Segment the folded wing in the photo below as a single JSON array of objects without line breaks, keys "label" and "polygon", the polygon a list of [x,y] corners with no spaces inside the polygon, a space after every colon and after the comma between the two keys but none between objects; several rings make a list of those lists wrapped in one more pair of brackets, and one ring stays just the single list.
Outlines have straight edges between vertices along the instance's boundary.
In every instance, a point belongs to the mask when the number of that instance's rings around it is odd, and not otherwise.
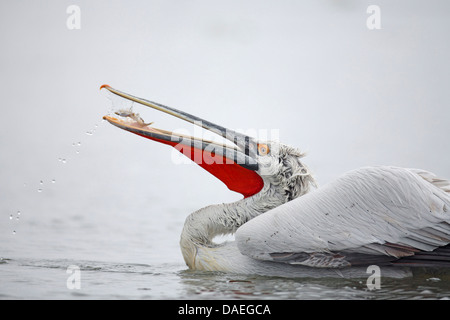
[{"label": "folded wing", "polygon": [[439,179],[427,171],[390,167],[368,167],[352,171],[323,187],[274,209],[251,220],[239,228],[236,234],[237,245],[241,253],[255,259],[310,266],[314,267],[339,268],[348,266],[393,263],[415,265],[450,265],[450,250],[445,248],[450,242],[450,181]]}]

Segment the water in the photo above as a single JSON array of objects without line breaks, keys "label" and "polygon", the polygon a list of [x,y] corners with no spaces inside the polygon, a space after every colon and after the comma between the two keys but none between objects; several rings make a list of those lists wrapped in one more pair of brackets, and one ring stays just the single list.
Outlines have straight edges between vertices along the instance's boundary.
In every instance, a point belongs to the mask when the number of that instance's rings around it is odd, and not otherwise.
[{"label": "water", "polygon": [[[450,299],[450,276],[444,273],[419,270],[409,279],[391,279],[381,278],[380,289],[370,291],[366,283],[367,279],[340,279],[284,278],[229,274],[218,272],[207,272],[191,271],[184,265],[178,245],[178,241],[183,222],[182,207],[177,210],[161,203],[152,204],[149,209],[159,212],[157,224],[154,216],[137,210],[138,204],[133,205],[126,201],[122,203],[111,200],[112,206],[100,209],[61,212],[53,211],[22,211],[20,221],[6,219],[13,231],[6,233],[2,223],[0,267],[0,299],[177,299],[210,300],[225,299],[250,300],[311,299],[364,299]],[[67,269],[71,266],[78,266],[80,289],[70,289],[67,283],[71,274]],[[50,198],[47,192],[40,195]],[[99,202],[106,200],[100,195]],[[122,211],[126,204],[128,212]]]},{"label": "water", "polygon": [[[189,213],[212,203],[230,202],[240,198],[224,189],[223,185],[196,167],[180,167],[170,162],[170,153],[160,153],[160,157],[153,156],[158,147],[142,148],[141,141],[133,136],[124,143],[115,143],[122,135],[108,136],[112,133],[95,124],[87,141],[67,143],[70,149],[66,153],[58,151],[60,165],[51,160],[40,170],[38,179],[19,183],[20,187],[5,189],[0,215],[1,220],[0,229],[0,299],[184,299],[207,300],[228,299],[249,300],[312,299],[374,300],[381,299],[450,299],[450,275],[444,272],[425,270],[417,270],[412,277],[403,279],[382,278],[379,289],[369,290],[366,279],[338,279],[286,278],[229,274],[218,272],[201,272],[188,270],[183,261],[178,243],[184,220]],[[71,287],[74,268],[79,271],[77,281],[80,289]],[[108,152],[98,151],[108,144],[115,146]],[[186,192],[191,184],[196,187]]]},{"label": "water", "polygon": [[[93,154],[88,143],[83,143],[83,151],[64,166],[57,166],[58,171],[53,170],[55,164],[52,160],[36,182],[19,183],[20,187],[8,189],[0,213],[0,299],[192,299],[199,300],[234,299],[241,300],[320,299],[450,299],[450,276],[444,273],[419,270],[412,278],[398,279],[381,278],[380,289],[370,291],[366,283],[367,279],[318,279],[304,278],[298,279],[190,271],[183,262],[178,242],[185,217],[190,213],[209,204],[237,200],[222,185],[196,167],[180,167],[168,162],[169,153],[162,153],[160,158],[151,158],[152,149],[130,154],[130,161],[119,157],[116,152],[103,154],[97,151]],[[71,289],[68,281],[72,275],[69,267],[79,268],[80,289]],[[182,173],[185,177],[176,184],[164,172]],[[104,144],[102,140],[93,140],[93,149],[97,150]],[[186,193],[186,187],[194,181],[197,187]],[[136,146],[130,146],[130,150],[137,150]],[[42,192],[36,192],[34,185]],[[128,161],[134,165],[124,165]],[[148,159],[160,159],[152,162]]]},{"label": "water", "polygon": [[[0,299],[190,299],[227,299],[249,300],[326,299],[365,299],[450,299],[450,290],[445,280],[433,277],[428,274],[421,274],[407,280],[384,279],[380,290],[371,291],[367,289],[365,281],[361,279],[288,279],[282,278],[227,274],[216,272],[197,272],[187,270],[182,264],[176,263],[147,264],[116,262],[55,259],[4,259],[0,260],[2,279]],[[67,284],[68,275],[67,268],[73,265],[80,267],[80,289],[68,289]]]},{"label": "water", "polygon": [[[20,183],[20,188],[7,189],[2,205],[0,231],[0,299],[185,299],[206,300],[229,299],[238,300],[335,299],[450,299],[450,275],[444,272],[417,270],[412,277],[403,279],[381,278],[380,289],[369,290],[366,279],[341,279],[284,278],[229,274],[218,272],[189,271],[183,262],[178,243],[184,220],[187,214],[212,203],[235,201],[235,197],[218,182],[197,168],[176,166],[168,160],[171,154],[162,152],[159,158],[153,157],[153,148],[140,149],[140,140],[136,139],[137,145],[130,145],[130,152],[122,151],[123,144],[108,153],[98,152],[111,138],[96,124],[90,141],[68,143],[70,151],[57,158],[64,166],[51,162],[39,172],[40,176],[33,182]],[[70,287],[73,267],[79,270],[79,289]],[[189,194],[185,188],[194,182],[196,186]],[[173,182],[178,173],[183,174],[183,179]],[[123,154],[131,156],[124,159]],[[165,173],[172,172],[173,177]]]},{"label": "water", "polygon": [[[65,24],[66,8],[58,2],[44,7],[32,1],[4,1],[1,21],[11,32],[2,33],[1,60],[10,62],[2,65],[2,115],[5,120],[0,130],[0,199],[0,299],[356,299],[445,299],[450,297],[450,281],[446,274],[422,271],[407,279],[381,279],[380,290],[369,291],[365,279],[290,279],[187,271],[178,244],[184,219],[191,212],[210,204],[236,200],[224,186],[197,167],[175,165],[166,146],[154,144],[113,127],[100,126],[104,98],[97,89],[105,81],[122,90],[178,108],[230,127],[269,129],[281,128],[280,139],[309,153],[305,161],[324,183],[348,170],[367,165],[388,164],[427,169],[449,179],[448,158],[449,78],[448,1],[435,1],[431,4],[415,1],[396,3],[381,0],[382,30],[368,30],[366,26],[368,2],[361,1],[291,1],[269,4],[256,1],[217,3],[201,1],[195,6],[180,3],[139,1],[135,6],[122,1],[112,7],[108,1],[83,2],[80,10],[93,18],[82,22],[82,30],[68,31]],[[80,269],[80,289],[68,289],[69,265]],[[142,108],[125,100],[113,101],[114,108],[144,112]],[[159,125],[165,118],[159,113],[153,113]],[[23,78],[34,85],[23,87]]]}]

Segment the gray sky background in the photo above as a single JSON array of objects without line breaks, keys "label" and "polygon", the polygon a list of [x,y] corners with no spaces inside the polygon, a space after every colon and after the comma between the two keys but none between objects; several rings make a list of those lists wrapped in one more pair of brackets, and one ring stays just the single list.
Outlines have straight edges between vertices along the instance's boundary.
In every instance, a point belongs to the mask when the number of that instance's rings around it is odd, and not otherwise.
[{"label": "gray sky background", "polygon": [[[449,60],[450,3],[446,1],[205,1],[0,1],[0,76],[2,123],[0,127],[0,195],[3,216],[27,206],[46,212],[79,215],[118,208],[122,210],[155,211],[154,204],[159,202],[162,207],[196,209],[209,204],[237,200],[240,196],[228,191],[224,185],[197,166],[171,164],[171,148],[148,141],[102,122],[101,117],[109,111],[109,102],[99,90],[100,85],[107,83],[118,89],[171,106],[233,129],[280,129],[280,140],[308,152],[304,162],[312,169],[321,185],[352,169],[369,165],[391,165],[426,169],[444,178],[450,178],[450,119]],[[166,115],[136,107],[146,121],[155,121],[155,126],[169,130],[179,128]],[[365,11],[371,3],[381,8],[381,30],[369,30],[365,24],[369,14]],[[81,10],[81,30],[69,30],[66,25],[68,5],[77,4]],[[35,190],[44,187],[46,202]]]}]

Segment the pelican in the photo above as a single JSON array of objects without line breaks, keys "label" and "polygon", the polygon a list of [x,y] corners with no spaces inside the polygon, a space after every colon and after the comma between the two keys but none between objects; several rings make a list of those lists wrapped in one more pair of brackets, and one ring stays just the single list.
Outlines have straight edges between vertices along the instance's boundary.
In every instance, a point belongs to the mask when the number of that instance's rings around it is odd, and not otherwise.
[{"label": "pelican", "polygon": [[[187,217],[181,234],[180,245],[185,262],[190,269],[198,270],[291,277],[367,277],[367,267],[371,265],[379,266],[383,276],[402,277],[410,275],[411,267],[450,267],[450,182],[424,170],[387,166],[365,167],[351,171],[322,187],[317,188],[311,172],[302,161],[304,154],[297,149],[275,141],[261,141],[176,109],[122,92],[104,84],[100,89],[105,89],[114,95],[157,110],[202,127],[221,136],[233,144],[218,143],[147,126],[144,122],[122,117],[104,116],[105,120],[117,127],[146,138],[174,147],[224,183],[231,190],[243,195],[242,199],[232,203],[211,205],[193,212]],[[214,237],[234,233],[234,240],[215,244]]]}]

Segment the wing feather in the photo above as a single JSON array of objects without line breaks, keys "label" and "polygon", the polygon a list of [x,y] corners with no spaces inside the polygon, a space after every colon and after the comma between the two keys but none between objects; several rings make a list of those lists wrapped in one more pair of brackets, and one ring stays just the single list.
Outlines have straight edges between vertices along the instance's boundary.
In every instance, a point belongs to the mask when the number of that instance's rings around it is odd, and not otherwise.
[{"label": "wing feather", "polygon": [[448,181],[436,178],[433,174],[422,170],[391,167],[367,167],[352,171],[323,187],[254,218],[239,228],[236,234],[236,240],[241,253],[256,259],[307,265],[315,267],[337,267],[374,262],[383,263],[405,257],[411,257],[422,251],[429,252],[450,243],[450,194],[447,190],[449,185]]}]

